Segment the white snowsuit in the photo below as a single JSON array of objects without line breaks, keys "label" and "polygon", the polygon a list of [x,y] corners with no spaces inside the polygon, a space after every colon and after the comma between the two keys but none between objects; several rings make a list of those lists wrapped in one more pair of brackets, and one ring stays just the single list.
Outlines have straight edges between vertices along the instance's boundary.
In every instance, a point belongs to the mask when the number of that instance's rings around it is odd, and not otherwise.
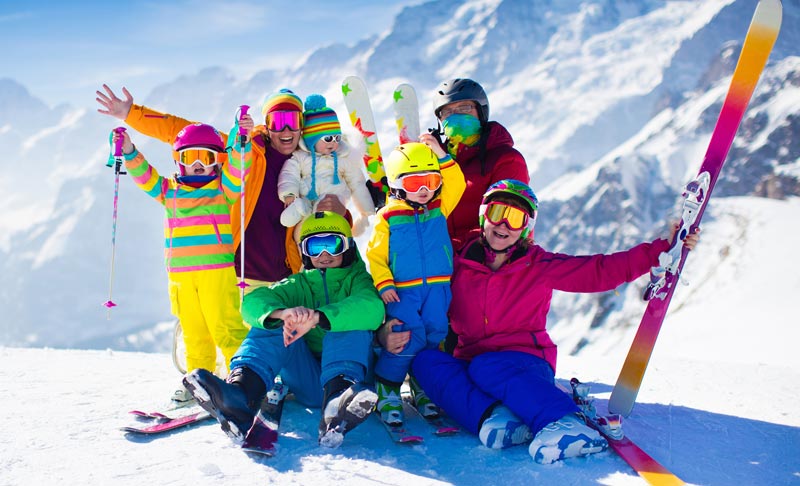
[{"label": "white snowsuit", "polygon": [[[352,149],[343,139],[338,145],[336,165],[333,155],[325,155],[315,154],[315,161],[302,142],[298,148],[284,164],[278,176],[278,196],[283,201],[292,194],[296,199],[281,213],[280,222],[287,227],[293,227],[314,211],[319,200],[329,194],[336,195],[345,207],[351,197],[359,215],[354,215],[353,234],[358,237],[366,228],[368,224],[367,217],[375,214],[374,204],[366,186],[366,179],[361,168],[362,162],[357,151]],[[312,200],[308,197],[312,187],[312,176],[314,180],[314,188],[317,198]],[[334,182],[334,165],[338,168],[338,183]]]}]

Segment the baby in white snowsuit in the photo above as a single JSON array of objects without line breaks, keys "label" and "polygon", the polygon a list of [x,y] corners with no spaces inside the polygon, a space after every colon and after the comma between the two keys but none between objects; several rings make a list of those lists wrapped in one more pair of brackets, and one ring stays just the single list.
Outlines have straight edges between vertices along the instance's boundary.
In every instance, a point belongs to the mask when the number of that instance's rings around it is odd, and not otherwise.
[{"label": "baby in white snowsuit", "polygon": [[353,232],[354,236],[360,235],[368,225],[367,217],[375,214],[374,205],[366,185],[366,179],[361,169],[362,164],[360,154],[349,146],[343,139],[340,125],[335,112],[326,106],[326,99],[318,94],[312,94],[305,100],[303,139],[307,150],[300,146],[284,164],[279,174],[278,183],[278,196],[286,206],[280,218],[282,224],[287,227],[293,227],[314,211],[319,200],[329,194],[337,196],[344,206],[352,196],[354,205],[359,214],[354,217]]}]

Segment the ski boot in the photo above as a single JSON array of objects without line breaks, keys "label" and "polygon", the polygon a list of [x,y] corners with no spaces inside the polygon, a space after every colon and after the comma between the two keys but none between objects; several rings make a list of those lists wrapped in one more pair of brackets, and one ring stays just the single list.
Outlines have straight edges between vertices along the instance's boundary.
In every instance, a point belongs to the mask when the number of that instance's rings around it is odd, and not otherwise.
[{"label": "ski boot", "polygon": [[422,416],[427,419],[431,419],[438,418],[441,413],[439,407],[434,403],[430,399],[413,376],[409,376],[409,384],[411,392],[412,402]]},{"label": "ski boot", "polygon": [[381,378],[376,376],[376,387],[378,398],[377,409],[383,422],[392,427],[400,427],[403,425],[404,417],[401,395],[401,384],[389,382]]},{"label": "ski boot", "polygon": [[184,377],[184,384],[202,407],[218,420],[224,432],[237,444],[241,444],[252,424],[262,401],[266,393],[266,387],[260,377],[247,367],[233,369],[226,382],[205,369],[196,369]]},{"label": "ski boot", "polygon": [[373,410],[378,399],[377,394],[361,383],[355,383],[339,374],[324,385],[324,397],[322,411],[322,418],[319,425],[319,442],[321,446],[332,448],[338,448],[343,441],[344,435],[364,421]]},{"label": "ski boot", "polygon": [[497,405],[492,411],[491,415],[482,423],[479,432],[479,437],[482,443],[487,447],[493,449],[502,449],[525,443],[531,440],[533,436],[529,427],[513,414],[513,412],[504,405]]},{"label": "ski boot", "polygon": [[586,455],[603,451],[608,447],[607,441],[595,430],[590,427],[575,413],[570,413],[560,419],[549,424],[536,434],[529,447],[529,452],[535,462],[542,464],[550,464],[558,460]]}]

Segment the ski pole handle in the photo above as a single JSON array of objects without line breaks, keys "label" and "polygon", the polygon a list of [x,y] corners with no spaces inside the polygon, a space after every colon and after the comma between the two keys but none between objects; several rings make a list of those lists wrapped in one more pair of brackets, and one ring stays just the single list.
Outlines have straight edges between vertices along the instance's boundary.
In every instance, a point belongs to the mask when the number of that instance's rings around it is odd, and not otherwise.
[{"label": "ski pole handle", "polygon": [[[237,118],[240,122],[244,116],[248,114],[249,105],[240,105],[238,112],[238,116]],[[248,131],[240,126],[239,131],[240,141],[241,145],[245,145],[247,134],[248,136]]]},{"label": "ski pole handle", "polygon": [[113,131],[120,135],[115,142],[114,147],[114,157],[123,157],[123,144],[124,140],[121,135],[123,133],[127,130],[123,127],[116,127]]}]

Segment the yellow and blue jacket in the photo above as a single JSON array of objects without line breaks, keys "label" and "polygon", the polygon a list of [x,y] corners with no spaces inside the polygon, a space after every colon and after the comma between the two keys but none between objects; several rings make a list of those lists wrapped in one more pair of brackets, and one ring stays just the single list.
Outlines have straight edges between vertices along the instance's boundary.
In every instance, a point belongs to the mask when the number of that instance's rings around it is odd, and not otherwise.
[{"label": "yellow and blue jacket", "polygon": [[374,229],[366,251],[374,284],[380,295],[390,289],[401,289],[440,284],[449,284],[453,269],[453,249],[447,229],[447,218],[458,203],[466,185],[463,173],[457,163],[448,155],[439,161],[443,181],[441,194],[424,206],[414,207],[404,200],[391,196],[384,207],[378,212]]}]

